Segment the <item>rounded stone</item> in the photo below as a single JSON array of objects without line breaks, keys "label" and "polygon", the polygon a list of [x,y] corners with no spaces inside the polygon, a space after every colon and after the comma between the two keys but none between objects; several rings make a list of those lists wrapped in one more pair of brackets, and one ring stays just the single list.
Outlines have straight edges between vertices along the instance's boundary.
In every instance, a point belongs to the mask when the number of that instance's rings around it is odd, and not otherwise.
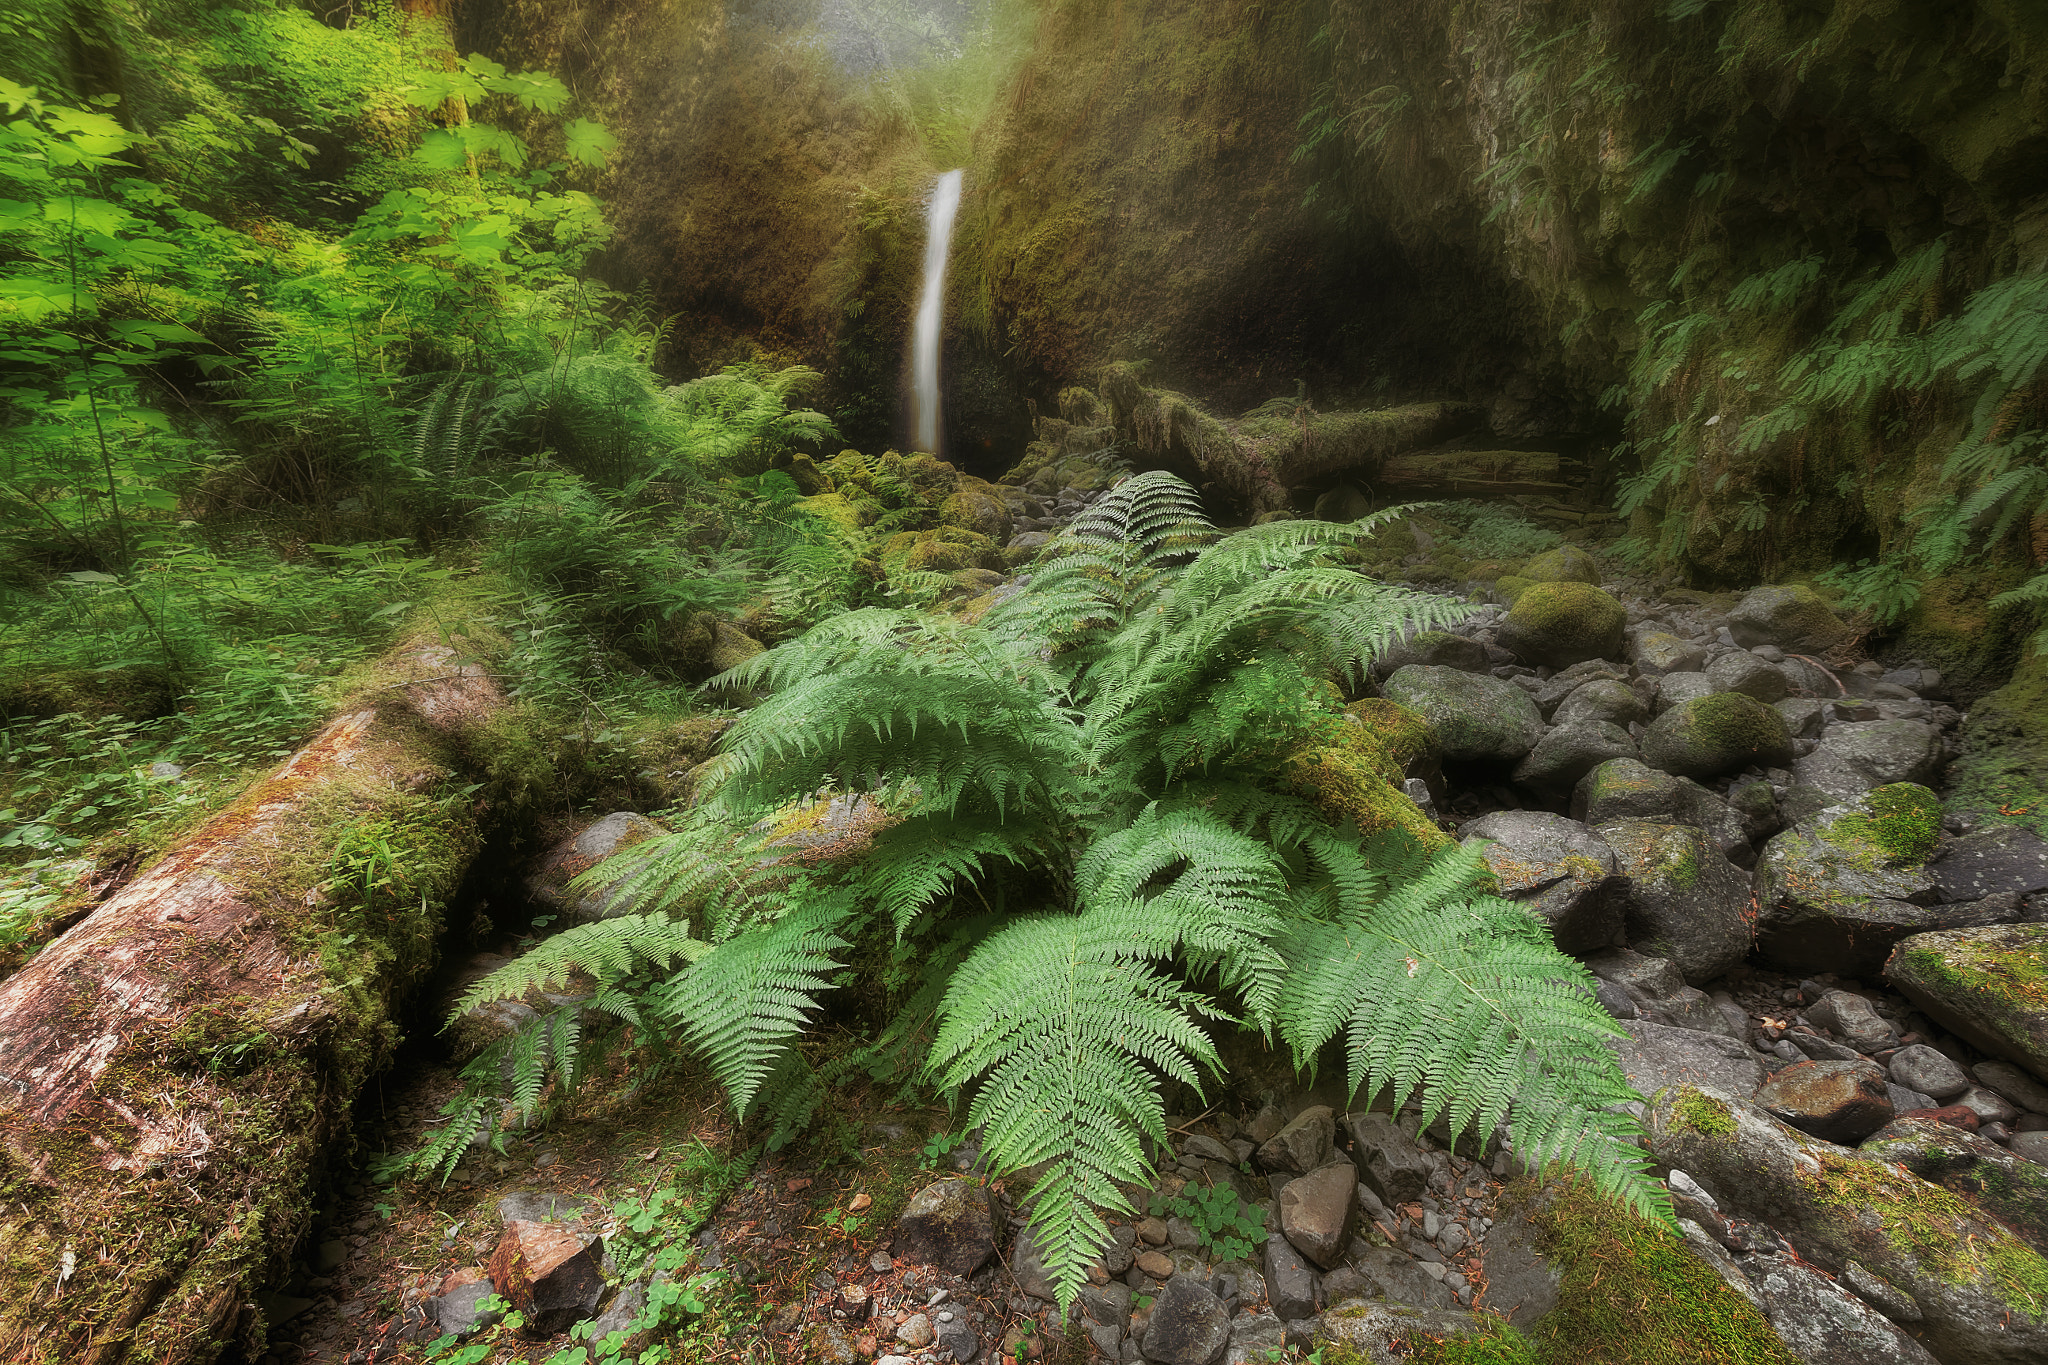
[{"label": "rounded stone", "polygon": [[1704,781],[1736,772],[1753,765],[1764,768],[1789,766],[1793,758],[1792,743],[1782,714],[1761,702],[1739,693],[1719,693],[1685,702],[1662,714],[1647,730],[1641,740],[1643,762],[1652,768]]},{"label": "rounded stone", "polygon": [[1760,645],[1774,645],[1790,652],[1814,654],[1832,648],[1847,638],[1848,629],[1809,586],[1796,584],[1752,589],[1728,616],[1726,624],[1735,643],[1745,649]]},{"label": "rounded stone", "polygon": [[1787,1066],[1766,1080],[1756,1091],[1756,1103],[1792,1126],[1827,1141],[1853,1145],[1884,1127],[1895,1117],[1882,1068],[1869,1061],[1810,1061]]},{"label": "rounded stone", "polygon": [[1410,665],[1400,668],[1387,679],[1382,689],[1385,698],[1415,711],[1427,721],[1438,742],[1443,760],[1454,762],[1515,762],[1532,750],[1545,729],[1539,711],[1526,691],[1504,680],[1441,666]]},{"label": "rounded stone", "polygon": [[1562,726],[1583,722],[1603,721],[1622,726],[1648,719],[1648,709],[1641,697],[1625,683],[1610,679],[1596,679],[1582,685],[1566,696],[1553,713],[1551,718],[1553,725]]},{"label": "rounded stone", "polygon": [[1230,1312],[1214,1293],[1192,1277],[1178,1276],[1168,1281],[1155,1300],[1140,1344],[1144,1358],[1156,1365],[1217,1365],[1228,1348],[1231,1332]]},{"label": "rounded stone", "polygon": [[1528,662],[1560,668],[1592,659],[1620,658],[1627,619],[1626,610],[1618,600],[1596,586],[1581,582],[1536,582],[1519,596],[1498,631],[1500,642]]},{"label": "rounded stone", "polygon": [[1598,586],[1601,581],[1601,574],[1592,555],[1579,546],[1565,545],[1532,557],[1520,571],[1519,576],[1535,583],[1556,582],[1577,582]]},{"label": "rounded stone", "polygon": [[1709,662],[1704,671],[1717,692],[1732,692],[1750,696],[1764,703],[1774,703],[1785,697],[1788,691],[1787,679],[1782,671],[1747,651],[1730,651]]}]

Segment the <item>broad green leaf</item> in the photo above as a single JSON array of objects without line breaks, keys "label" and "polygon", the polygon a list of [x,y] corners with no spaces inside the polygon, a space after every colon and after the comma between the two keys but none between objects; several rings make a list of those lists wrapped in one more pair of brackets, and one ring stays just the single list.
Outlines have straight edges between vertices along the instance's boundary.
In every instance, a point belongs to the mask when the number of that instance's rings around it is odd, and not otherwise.
[{"label": "broad green leaf", "polygon": [[428,133],[420,147],[414,154],[414,158],[436,169],[451,170],[461,169],[467,164],[468,148],[464,140],[457,132],[443,129]]},{"label": "broad green leaf", "polygon": [[591,166],[602,165],[607,154],[619,146],[618,139],[602,125],[587,119],[579,118],[572,121],[566,129],[568,156],[581,164]]}]

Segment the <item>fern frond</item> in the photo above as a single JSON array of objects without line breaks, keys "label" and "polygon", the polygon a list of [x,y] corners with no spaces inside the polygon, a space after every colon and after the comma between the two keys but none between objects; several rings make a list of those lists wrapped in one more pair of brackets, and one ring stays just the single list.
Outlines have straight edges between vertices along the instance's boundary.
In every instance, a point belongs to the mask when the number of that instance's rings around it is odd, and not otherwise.
[{"label": "fern frond", "polygon": [[1471,893],[1482,866],[1477,850],[1457,849],[1440,854],[1416,876],[1398,884],[1378,904],[1326,924],[1304,923],[1280,946],[1291,967],[1279,1008],[1280,1029],[1302,1066],[1341,1028],[1346,1034],[1350,1089],[1371,1103],[1387,1092],[1396,1111],[1419,1093],[1425,1125],[1442,1113],[1455,1133],[1474,1132],[1483,1142],[1505,1120],[1519,1153],[1534,1163],[1569,1165],[1589,1175],[1602,1190],[1646,1215],[1669,1222],[1668,1200],[1644,1174],[1646,1161],[1630,1141],[1639,1132],[1628,1116],[1609,1109],[1636,1100],[1605,1040],[1619,1032],[1594,999],[1586,969],[1551,946],[1542,925],[1512,903]]},{"label": "fern frond", "polygon": [[574,927],[552,937],[472,985],[453,1006],[448,1021],[451,1025],[480,1005],[499,1000],[521,1000],[533,993],[557,992],[565,988],[572,973],[583,972],[597,980],[601,992],[645,968],[666,969],[679,961],[695,961],[711,950],[709,945],[690,937],[688,924],[657,913],[620,916]]},{"label": "fern frond", "polygon": [[1143,929],[1143,910],[1121,907],[1078,915],[1031,918],[1013,924],[980,946],[956,972],[941,1008],[941,1028],[931,1050],[930,1073],[943,1088],[979,1081],[968,1119],[983,1129],[987,1153],[1000,1171],[1049,1163],[1025,1201],[1063,1310],[1086,1281],[1085,1270],[1111,1238],[1100,1211],[1131,1212],[1119,1184],[1147,1182],[1151,1173],[1142,1138],[1166,1139],[1159,1074],[1200,1089],[1200,1066],[1218,1067],[1213,1045],[1191,1016],[1214,1015],[1198,996],[1134,958]]},{"label": "fern frond", "polygon": [[736,1113],[743,1119],[770,1075],[777,1069],[840,964],[830,956],[850,944],[837,933],[855,916],[854,898],[843,887],[827,891],[812,887],[805,905],[773,923],[722,942],[673,979],[657,996],[657,1009],[702,1057],[725,1088]]},{"label": "fern frond", "polygon": [[416,470],[443,483],[451,481],[471,464],[486,435],[485,405],[492,387],[486,378],[455,376],[435,387],[415,422],[412,446],[412,463]]},{"label": "fern frond", "polygon": [[1034,826],[991,815],[965,816],[935,813],[909,817],[876,835],[859,874],[863,894],[871,898],[901,939],[917,916],[952,890],[960,881],[983,876],[992,860],[1019,866],[1027,865],[1041,832]]}]

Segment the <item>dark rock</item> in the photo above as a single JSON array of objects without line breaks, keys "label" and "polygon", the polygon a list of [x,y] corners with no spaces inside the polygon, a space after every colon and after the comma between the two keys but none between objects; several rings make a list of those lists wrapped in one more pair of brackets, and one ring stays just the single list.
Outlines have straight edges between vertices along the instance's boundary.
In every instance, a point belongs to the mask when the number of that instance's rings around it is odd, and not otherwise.
[{"label": "dark rock", "polygon": [[995,1253],[996,1217],[984,1187],[968,1180],[952,1179],[931,1184],[912,1198],[899,1219],[892,1248],[896,1259],[932,1266],[964,1278],[972,1275]]},{"label": "dark rock", "polygon": [[1605,823],[1596,832],[1613,852],[1615,871],[1628,879],[1623,901],[1623,927],[1628,941],[1636,950],[1671,960],[1689,985],[1717,979],[1748,956],[1754,927],[1749,878],[1735,867],[1699,828],[1631,820]]},{"label": "dark rock", "polygon": [[2037,1079],[2048,1080],[2048,996],[2041,984],[2048,976],[2048,924],[2016,924],[1977,930],[1955,930],[1921,935],[1901,941],[1884,969],[1888,979],[1930,1017],[1984,1052],[2015,1062]]},{"label": "dark rock", "polygon": [[560,1224],[516,1220],[507,1224],[490,1263],[490,1280],[510,1306],[525,1316],[528,1331],[542,1336],[560,1332],[593,1315],[604,1291],[603,1273],[577,1233]]},{"label": "dark rock", "polygon": [[1654,716],[1661,716],[1687,702],[1714,695],[1713,685],[1704,672],[1671,672],[1657,680],[1657,692],[1652,708]]},{"label": "dark rock", "polygon": [[1767,704],[1774,703],[1787,696],[1788,684],[1784,672],[1747,651],[1737,650],[1720,655],[1707,664],[1704,671],[1717,692],[1740,693]]},{"label": "dark rock", "polygon": [[1617,874],[1613,852],[1597,834],[1577,822],[1542,812],[1500,811],[1469,822],[1459,829],[1461,839],[1490,841],[1483,854],[1503,896],[1519,904],[1550,925],[1553,940],[1561,951],[1582,954],[1615,942],[1621,930],[1620,898],[1627,887]]},{"label": "dark rock", "polygon": [[1588,955],[1584,964],[1601,980],[1620,985],[1635,999],[1647,1020],[1667,1026],[1723,1034],[1741,1041],[1746,1037],[1746,1026],[1736,1026],[1703,991],[1686,985],[1676,966],[1667,959],[1647,957],[1628,949],[1611,949]]},{"label": "dark rock", "polygon": [[1333,1270],[1324,1280],[1322,1303],[1336,1304],[1353,1297],[1375,1298],[1417,1306],[1451,1308],[1457,1307],[1455,1296],[1441,1281],[1422,1270],[1420,1262],[1394,1247],[1365,1247],[1352,1254],[1350,1266]]},{"label": "dark rock", "polygon": [[1741,1262],[1761,1299],[1765,1314],[1795,1357],[1805,1365],[1868,1365],[1880,1361],[1902,1365],[1939,1365],[1934,1356],[1911,1337],[1822,1272],[1791,1257],[1751,1255]]},{"label": "dark rock", "polygon": [[1272,1312],[1255,1312],[1238,1316],[1232,1323],[1230,1341],[1224,1359],[1224,1365],[1267,1365],[1283,1356],[1286,1344],[1284,1323]]},{"label": "dark rock", "polygon": [[1339,1161],[1289,1182],[1280,1193],[1280,1225],[1286,1238],[1315,1264],[1327,1269],[1339,1263],[1347,1246],[1356,1209],[1353,1193],[1358,1173],[1350,1163]]},{"label": "dark rock", "polygon": [[951,1321],[936,1324],[936,1339],[939,1346],[951,1352],[956,1362],[971,1362],[978,1358],[982,1348],[981,1338],[956,1312]]},{"label": "dark rock", "polygon": [[1358,1179],[1389,1207],[1416,1200],[1426,1190],[1436,1167],[1434,1160],[1384,1113],[1356,1113],[1346,1116],[1352,1139],[1352,1158],[1357,1167]]},{"label": "dark rock", "polygon": [[1272,1138],[1258,1149],[1257,1158],[1267,1171],[1302,1173],[1313,1171],[1328,1161],[1333,1145],[1335,1129],[1333,1113],[1328,1106],[1311,1106],[1301,1112]]},{"label": "dark rock", "polygon": [[1485,673],[1490,669],[1485,647],[1479,642],[1463,636],[1433,630],[1420,632],[1393,644],[1372,663],[1375,674],[1383,678],[1406,666],[1441,667],[1476,673]]},{"label": "dark rock", "polygon": [[1319,1301],[1319,1277],[1306,1259],[1280,1232],[1274,1231],[1268,1238],[1264,1263],[1268,1300],[1281,1318],[1291,1320],[1313,1316]]},{"label": "dark rock", "polygon": [[1684,702],[1662,713],[1641,736],[1642,760],[1647,766],[1681,776],[1707,780],[1735,773],[1746,767],[1781,767],[1792,762],[1793,750],[1783,717],[1772,708],[1738,693],[1718,693]]},{"label": "dark rock", "polygon": [[1886,1087],[1885,1072],[1873,1062],[1808,1061],[1785,1067],[1768,1078],[1756,1091],[1756,1104],[1795,1127],[1829,1141],[1848,1144],[1859,1142],[1891,1121],[1894,1113]]},{"label": "dark rock", "polygon": [[1979,1084],[1988,1087],[2009,1101],[2020,1111],[2048,1115],[2048,1087],[2009,1062],[1987,1061],[1977,1064],[1972,1070]]},{"label": "dark rock", "polygon": [[2008,1124],[2018,1117],[2018,1110],[2001,1096],[1987,1088],[1972,1086],[1955,1099],[1955,1105],[1967,1108],[1978,1115],[1980,1122],[1980,1131],[1988,1130],[1992,1124]]},{"label": "dark rock", "polygon": [[[496,1323],[502,1315],[497,1312],[485,1312],[481,1306],[485,1300],[493,1298],[497,1292],[485,1273],[479,1268],[472,1272],[473,1276],[453,1285],[445,1283],[439,1295],[426,1301],[427,1312],[442,1332],[465,1338]],[[276,1326],[283,1319],[270,1319],[270,1326]]]},{"label": "dark rock", "polygon": [[[1231,1333],[1230,1318],[1220,1299],[1204,1285],[1190,1276],[1177,1276],[1168,1281],[1154,1302],[1142,1339],[1143,1355],[1157,1365],[1218,1365],[1227,1350]],[[956,1352],[956,1359],[970,1359]]]},{"label": "dark rock", "polygon": [[1027,1226],[1019,1228],[1013,1242],[1009,1266],[1010,1272],[1018,1287],[1024,1294],[1048,1302],[1056,1299],[1056,1292],[1044,1262],[1042,1249],[1033,1235],[1033,1229]]},{"label": "dark rock", "polygon": [[2004,892],[2028,897],[2048,890],[2048,843],[2028,830],[2007,824],[1966,834],[1952,841],[1928,868],[1944,901],[1972,901]]},{"label": "dark rock", "polygon": [[1649,709],[1638,692],[1620,680],[1596,679],[1579,685],[1561,701],[1551,716],[1551,722],[1559,727],[1588,722],[1605,722],[1623,726],[1649,720]]}]

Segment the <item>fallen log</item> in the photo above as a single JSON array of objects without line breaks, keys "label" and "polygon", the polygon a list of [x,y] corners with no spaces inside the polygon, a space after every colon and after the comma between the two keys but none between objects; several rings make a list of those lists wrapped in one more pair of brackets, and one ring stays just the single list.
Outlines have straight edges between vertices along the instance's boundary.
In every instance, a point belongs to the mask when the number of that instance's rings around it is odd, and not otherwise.
[{"label": "fallen log", "polygon": [[12,1362],[207,1362],[235,1340],[250,1360],[262,1354],[264,1326],[253,1295],[288,1259],[308,1223],[307,1176],[346,1126],[354,1096],[399,1041],[393,1012],[434,963],[443,908],[481,843],[485,798],[460,778],[475,767],[480,734],[506,703],[486,670],[442,644],[413,640],[387,654],[348,707],[298,752],[0,984],[0,1360]]}]

